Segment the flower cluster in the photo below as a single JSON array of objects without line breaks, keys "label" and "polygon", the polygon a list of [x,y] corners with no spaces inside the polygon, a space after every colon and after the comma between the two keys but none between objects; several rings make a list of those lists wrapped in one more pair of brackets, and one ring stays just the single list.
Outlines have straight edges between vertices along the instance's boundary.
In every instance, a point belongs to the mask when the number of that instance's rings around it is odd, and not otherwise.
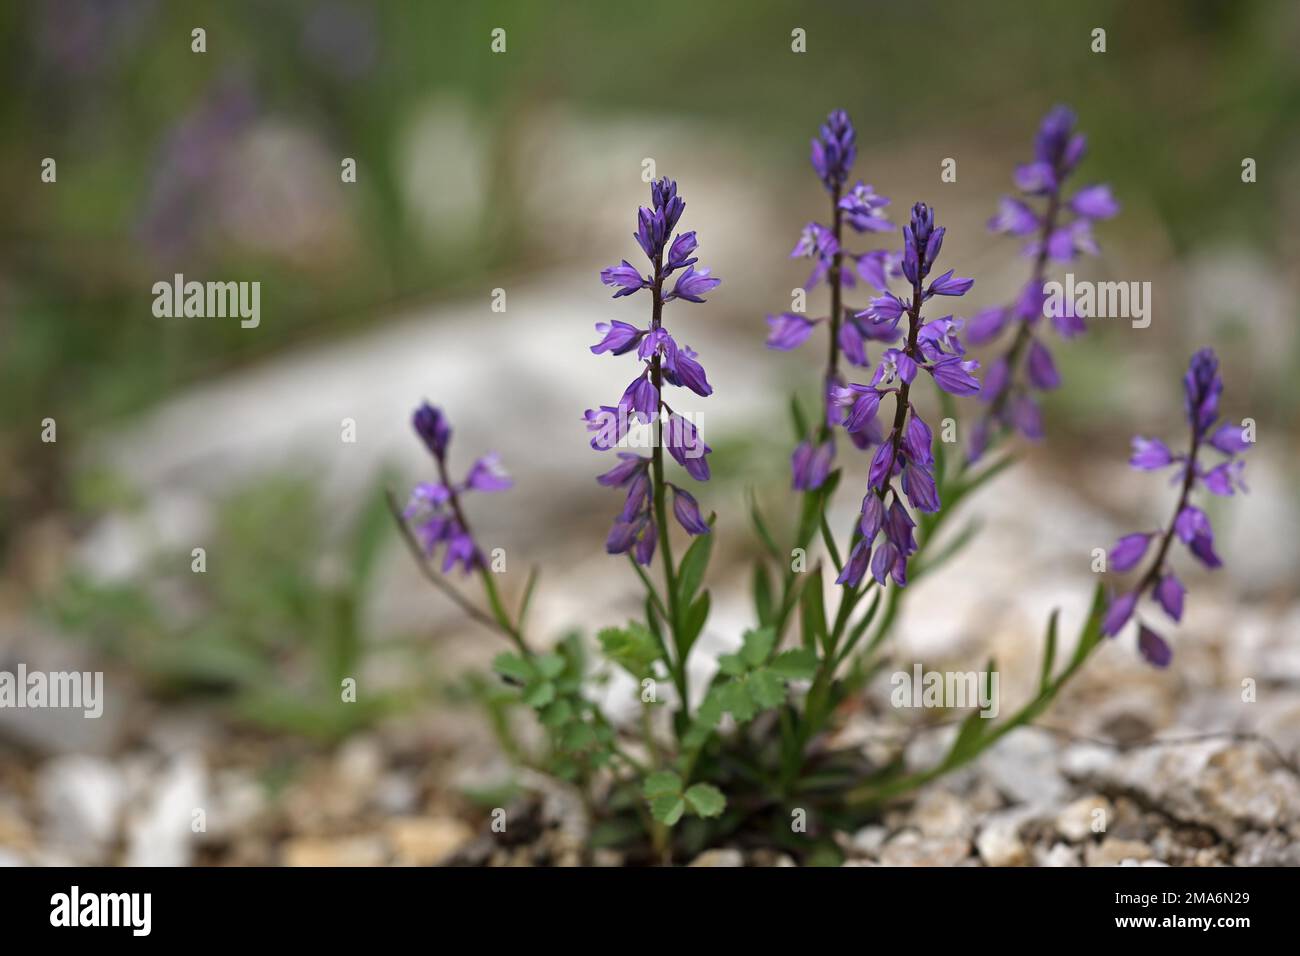
[{"label": "flower cluster", "polygon": [[[826,279],[831,293],[830,332],[833,344],[825,384],[825,426],[821,434],[799,443],[792,456],[792,485],[797,490],[816,490],[828,477],[836,452],[830,430],[837,424],[838,412],[830,398],[832,390],[842,385],[837,363],[841,354],[851,366],[869,367],[865,344],[873,338],[894,342],[898,332],[887,333],[858,319],[854,311],[843,308],[842,289],[856,287],[858,276],[883,292],[890,278],[900,275],[900,257],[883,250],[854,253],[843,246],[843,225],[858,233],[886,232],[894,228],[883,213],[890,201],[861,180],[846,191],[856,154],[856,131],[843,109],[831,112],[811,146],[812,167],[831,196],[831,226],[809,221],[802,231],[790,258],[811,258],[814,265],[804,288],[811,289]],[[787,312],[768,316],[768,348],[789,352],[803,344],[823,319]],[[853,439],[860,448],[868,448],[874,435],[868,430],[854,433]]]},{"label": "flower cluster", "polygon": [[[996,340],[1008,326],[1015,325],[1015,335],[1005,354],[987,368],[982,396],[990,405],[989,413],[975,426],[970,452],[972,461],[981,457],[995,427],[1014,429],[1034,441],[1043,436],[1042,412],[1030,392],[1057,389],[1061,381],[1050,350],[1035,334],[1047,300],[1044,284],[1048,262],[1071,262],[1081,253],[1097,255],[1099,251],[1092,233],[1092,222],[1117,215],[1119,208],[1107,184],[1085,185],[1067,200],[1062,197],[1065,184],[1083,157],[1087,138],[1075,130],[1075,115],[1066,106],[1056,106],[1044,117],[1036,138],[1034,161],[1017,166],[1013,181],[1025,198],[1003,196],[997,214],[988,222],[989,231],[1024,239],[1023,253],[1033,260],[1033,274],[1013,304],[986,309],[972,316],[967,336],[971,344],[980,345]],[[1084,321],[1075,314],[1072,303],[1065,302],[1050,315],[1059,334],[1067,339],[1084,331]],[[1027,382],[1018,381],[1019,365],[1023,359]],[[1042,200],[1043,212],[1036,212],[1028,200]]]},{"label": "flower cluster", "polygon": [[[587,410],[585,416],[593,448],[604,451],[615,447],[626,437],[633,424],[652,424],[657,431],[654,459],[620,451],[620,462],[597,479],[602,485],[626,488],[625,503],[607,539],[609,553],[632,553],[639,563],[648,565],[654,553],[658,536],[654,511],[660,449],[666,444],[672,457],[697,481],[707,481],[710,475],[707,456],[711,449],[703,443],[694,424],[671,409],[661,396],[664,383],[707,397],[713,392],[695,351],[676,341],[662,324],[662,306],[674,300],[702,303],[704,295],[721,283],[707,268],[696,269],[696,232],[681,232],[668,242],[685,208],[674,181],[665,178],[651,183],[651,206],[639,208],[636,240],[653,267],[647,275],[625,260],[601,272],[601,282],[615,289],[614,298],[625,297],[647,288],[652,296],[652,316],[647,329],[620,321],[596,324],[602,339],[590,348],[596,354],[622,355],[634,351],[643,365],[616,405]],[[680,524],[693,536],[710,531],[694,498],[686,490],[668,483],[673,493],[673,511]],[[665,284],[676,273],[672,289],[665,294]]]},{"label": "flower cluster", "polygon": [[[1154,541],[1160,541],[1152,563],[1134,588],[1111,599],[1101,626],[1104,634],[1114,637],[1134,615],[1139,599],[1148,593],[1174,622],[1181,620],[1185,588],[1169,565],[1169,546],[1176,539],[1184,544],[1193,557],[1210,570],[1222,565],[1214,549],[1213,531],[1206,513],[1189,502],[1192,492],[1202,486],[1214,495],[1233,495],[1237,489],[1246,490],[1241,478],[1245,463],[1236,457],[1251,446],[1243,428],[1230,422],[1219,423],[1219,401],[1223,386],[1216,355],[1207,348],[1194,354],[1184,379],[1185,409],[1191,432],[1190,449],[1186,455],[1173,453],[1160,439],[1133,438],[1132,468],[1145,471],[1174,466],[1181,491],[1171,523],[1167,529],[1125,535],[1109,552],[1109,569],[1122,573],[1130,571],[1142,561]],[[1138,643],[1141,654],[1156,667],[1165,667],[1173,655],[1166,641],[1139,619]],[[1206,445],[1227,457],[1207,469],[1198,459],[1199,453]]]},{"label": "flower cluster", "polygon": [[439,480],[415,485],[403,515],[412,524],[417,540],[429,556],[445,543],[442,571],[446,573],[459,563],[465,573],[483,566],[483,558],[464,516],[459,497],[464,491],[494,492],[509,488],[512,484],[494,453],[476,459],[462,483],[449,481],[446,458],[452,431],[450,424],[441,410],[425,402],[413,414],[413,427],[435,459]]},{"label": "flower cluster", "polygon": [[[871,324],[874,337],[897,336],[904,314],[909,320],[904,346],[885,350],[868,385],[852,384],[834,389],[832,399],[842,415],[844,427],[852,436],[872,427],[885,394],[895,395],[895,416],[889,432],[883,435],[872,461],[853,548],[837,582],[857,587],[870,565],[873,577],[881,584],[890,576],[899,587],[906,584],[907,559],[918,547],[911,530],[916,526],[902,502],[903,496],[916,511],[935,512],[941,506],[933,474],[932,433],[910,400],[910,389],[920,370],[930,375],[938,387],[956,396],[978,393],[981,383],[972,375],[979,363],[967,359],[959,337],[963,321],[950,315],[927,321],[920,312],[925,302],[936,296],[962,297],[974,284],[974,279],[957,277],[951,269],[926,283],[939,256],[946,230],[936,225],[933,209],[918,201],[912,209],[910,222],[902,230],[901,272],[912,288],[906,298],[886,291],[855,317]],[[884,539],[873,551],[874,542],[883,530]],[[901,492],[892,485],[896,475],[900,478]]]}]

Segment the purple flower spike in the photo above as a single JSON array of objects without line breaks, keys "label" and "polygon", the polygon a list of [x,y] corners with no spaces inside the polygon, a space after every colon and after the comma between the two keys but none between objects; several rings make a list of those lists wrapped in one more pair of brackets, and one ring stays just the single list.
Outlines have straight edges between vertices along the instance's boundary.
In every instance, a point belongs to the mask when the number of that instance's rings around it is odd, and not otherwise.
[{"label": "purple flower spike", "polygon": [[[650,327],[645,330],[620,320],[596,325],[602,339],[591,348],[592,353],[622,355],[635,351],[641,367],[615,407],[603,406],[584,415],[594,450],[609,450],[623,441],[634,421],[652,425],[657,441],[652,459],[621,451],[618,464],[601,474],[596,481],[605,486],[626,488],[624,503],[609,535],[606,549],[612,554],[631,554],[638,563],[649,564],[667,527],[658,527],[654,506],[666,491],[661,468],[664,448],[695,480],[709,480],[708,449],[691,423],[665,405],[663,386],[686,389],[703,398],[712,393],[712,387],[694,349],[678,343],[662,323],[663,305],[677,299],[702,304],[703,296],[721,284],[706,268],[696,268],[699,241],[695,231],[678,232],[669,244],[686,207],[674,181],[664,178],[651,183],[651,204],[637,209],[636,241],[654,267],[646,277],[627,261],[602,271],[601,282],[616,289],[615,298],[647,288],[652,298]],[[709,531],[691,494],[673,485],[676,520],[692,535]],[[671,292],[664,285],[676,273]]]},{"label": "purple flower spike", "polygon": [[[1193,557],[1210,570],[1223,564],[1214,549],[1213,530],[1205,512],[1189,501],[1192,492],[1201,484],[1214,494],[1231,493],[1239,484],[1243,463],[1234,456],[1247,445],[1236,426],[1216,427],[1223,385],[1215,355],[1207,349],[1193,355],[1184,381],[1184,398],[1191,434],[1190,449],[1186,455],[1176,455],[1159,439],[1134,438],[1130,464],[1137,470],[1153,470],[1177,463],[1180,472],[1175,476],[1182,489],[1173,521],[1160,535],[1141,533],[1122,537],[1110,554],[1112,570],[1123,573],[1137,566],[1148,551],[1150,543],[1159,536],[1156,555],[1131,592],[1113,602],[1103,623],[1103,632],[1113,635],[1133,613],[1138,599],[1149,594],[1175,623],[1182,619],[1186,589],[1170,566],[1170,547],[1175,539],[1185,544]],[[1144,625],[1139,628],[1139,648],[1144,658],[1157,667],[1166,666],[1173,655],[1166,641]],[[1199,451],[1207,444],[1230,459],[1206,471],[1198,462]]]},{"label": "purple flower spike", "polygon": [[[1070,262],[1081,254],[1098,255],[1091,223],[1118,215],[1119,206],[1107,184],[1088,185],[1067,199],[1062,191],[1084,155],[1087,139],[1075,130],[1075,114],[1065,106],[1056,106],[1043,118],[1034,141],[1034,161],[1017,166],[1012,178],[1022,197],[1003,197],[988,224],[990,231],[1022,239],[1024,252],[1033,262],[1032,275],[1018,300],[1006,309],[986,309],[971,319],[969,338],[973,344],[986,344],[1000,337],[1009,325],[1015,330],[999,361],[1006,361],[1005,371],[989,375],[984,393],[989,408],[982,423],[972,430],[975,438],[967,452],[969,461],[978,461],[994,436],[1015,430],[1034,440],[1043,435],[1042,415],[1037,404],[1025,394],[1028,390],[1045,391],[1059,387],[1061,379],[1049,351],[1037,338],[1041,329],[1048,265],[1052,262]],[[1062,337],[1070,338],[1086,330],[1082,319],[1074,313],[1072,302],[1052,312],[1051,324]]]},{"label": "purple flower spike", "polygon": [[466,574],[483,567],[482,555],[466,522],[460,496],[467,491],[492,492],[508,489],[512,484],[495,454],[488,454],[474,461],[464,481],[454,485],[449,479],[446,459],[452,431],[446,415],[425,401],[412,416],[414,429],[434,457],[439,481],[417,483],[401,516],[411,524],[411,532],[431,559],[439,548],[444,548],[441,569],[445,575],[458,564]]},{"label": "purple flower spike", "polygon": [[828,190],[840,189],[847,179],[856,157],[856,133],[846,111],[836,110],[830,113],[817,138],[812,141],[811,158],[813,168]]}]

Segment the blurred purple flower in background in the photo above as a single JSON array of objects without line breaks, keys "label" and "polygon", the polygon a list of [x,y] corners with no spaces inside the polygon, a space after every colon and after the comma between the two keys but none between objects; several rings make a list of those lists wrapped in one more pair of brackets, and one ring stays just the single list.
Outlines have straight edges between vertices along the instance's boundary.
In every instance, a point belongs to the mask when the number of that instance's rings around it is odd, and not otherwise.
[{"label": "blurred purple flower in background", "polygon": [[[860,180],[846,191],[857,151],[855,128],[843,109],[831,112],[811,145],[811,165],[831,197],[831,226],[809,221],[791,252],[791,258],[809,257],[815,261],[804,288],[810,290],[825,279],[830,289],[830,314],[828,319],[807,317],[791,312],[766,316],[769,329],[767,348],[783,351],[795,350],[808,340],[817,325],[827,320],[831,346],[823,379],[823,409],[813,434],[803,436],[791,458],[792,488],[809,492],[820,488],[831,473],[836,449],[832,431],[840,415],[833,396],[843,384],[839,369],[840,357],[855,367],[869,367],[868,341],[894,342],[899,335],[891,325],[860,319],[861,314],[843,305],[843,289],[856,287],[858,277],[883,291],[890,279],[901,275],[901,259],[881,249],[858,253],[845,249],[844,225],[861,234],[892,230],[884,211],[891,200],[876,193],[873,187]],[[856,446],[866,449],[879,438],[877,428],[866,427],[850,432]]]},{"label": "blurred purple flower in background", "polygon": [[413,414],[412,425],[434,458],[439,481],[418,483],[413,490],[402,516],[411,524],[417,541],[431,558],[440,547],[445,547],[441,571],[447,573],[458,564],[468,573],[484,566],[483,556],[466,521],[459,496],[466,491],[493,492],[508,489],[513,484],[502,468],[497,455],[490,454],[475,460],[462,483],[454,483],[450,480],[446,459],[452,433],[451,425],[441,410],[425,402]]},{"label": "blurred purple flower in background", "polygon": [[[1115,637],[1133,616],[1144,593],[1153,599],[1174,622],[1181,620],[1186,589],[1169,564],[1169,548],[1175,539],[1183,543],[1193,557],[1210,570],[1223,564],[1214,550],[1213,531],[1207,514],[1190,502],[1192,493],[1202,487],[1216,495],[1233,495],[1237,489],[1246,490],[1240,479],[1244,463],[1235,458],[1252,444],[1246,428],[1229,422],[1219,424],[1219,402],[1223,387],[1216,355],[1206,348],[1193,355],[1184,379],[1184,406],[1191,434],[1188,454],[1175,454],[1160,440],[1134,437],[1131,466],[1144,472],[1177,465],[1174,477],[1181,489],[1169,526],[1160,531],[1124,535],[1109,552],[1110,571],[1126,572],[1137,566],[1156,542],[1156,554],[1134,588],[1112,597],[1103,620],[1102,633]],[[1173,650],[1157,632],[1139,619],[1139,649],[1145,659],[1159,668],[1168,665]],[[1199,461],[1199,452],[1208,445],[1226,459],[1208,468]]]},{"label": "blurred purple flower in background", "polygon": [[[1048,346],[1036,335],[1046,299],[1044,285],[1049,262],[1072,262],[1080,253],[1099,254],[1091,230],[1093,221],[1112,217],[1120,211],[1108,185],[1098,184],[1084,186],[1067,199],[1064,195],[1065,184],[1086,152],[1086,137],[1075,130],[1075,115],[1068,107],[1056,106],[1044,117],[1036,137],[1033,161],[1017,167],[1012,180],[1025,198],[1004,196],[988,225],[989,231],[1023,239],[1023,252],[1033,260],[1032,275],[1014,304],[981,310],[969,322],[968,340],[977,346],[993,342],[1009,328],[1015,329],[1010,343],[987,377],[981,398],[990,405],[986,415],[976,424],[968,453],[970,461],[978,461],[997,432],[1014,429],[1033,441],[1042,437],[1042,414],[1032,392],[1056,389],[1061,381]],[[1084,331],[1083,320],[1074,314],[1071,303],[1065,303],[1051,315],[1058,334],[1068,339]],[[1026,199],[1041,199],[1045,204],[1041,214]],[[1021,379],[1022,360],[1025,367],[1025,381]]]}]

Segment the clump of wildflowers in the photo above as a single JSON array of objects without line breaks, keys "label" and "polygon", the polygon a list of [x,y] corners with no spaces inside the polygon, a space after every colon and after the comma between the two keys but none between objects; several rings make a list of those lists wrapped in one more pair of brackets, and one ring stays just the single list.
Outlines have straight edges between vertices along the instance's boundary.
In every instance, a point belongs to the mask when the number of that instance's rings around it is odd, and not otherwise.
[{"label": "clump of wildflowers", "polygon": [[493,492],[509,488],[513,484],[501,466],[497,455],[490,454],[475,460],[463,481],[456,483],[450,480],[446,459],[452,431],[444,412],[426,402],[413,413],[413,427],[435,459],[438,481],[417,483],[402,516],[411,524],[417,540],[427,555],[433,557],[438,548],[444,548],[442,566],[444,575],[459,564],[465,573],[484,566],[482,552],[476,543],[461,506],[460,495],[466,491]]},{"label": "clump of wildflowers", "polygon": [[[913,206],[910,221],[904,228],[901,270],[912,290],[902,297],[886,291],[855,317],[871,324],[873,338],[897,337],[903,316],[909,318],[902,347],[890,347],[883,354],[868,385],[853,384],[832,389],[832,403],[841,410],[844,428],[853,436],[873,426],[883,398],[893,394],[895,415],[873,458],[852,551],[836,582],[857,587],[869,568],[880,585],[890,578],[899,586],[907,584],[907,558],[917,550],[913,520],[903,502],[903,497],[916,511],[936,513],[941,504],[935,481],[931,430],[911,401],[911,387],[920,371],[927,373],[941,390],[958,396],[978,393],[980,384],[973,374],[979,363],[968,359],[958,334],[963,322],[950,315],[928,321],[922,314],[923,304],[935,296],[961,297],[975,284],[972,278],[956,277],[951,269],[926,283],[939,256],[946,229],[936,226],[934,210],[920,201]],[[883,533],[883,539],[873,553],[874,540]]]},{"label": "clump of wildflowers", "polygon": [[[711,449],[703,442],[694,424],[673,410],[662,397],[664,383],[706,397],[713,392],[695,351],[676,341],[662,323],[663,305],[676,300],[702,304],[703,296],[721,283],[707,268],[695,269],[697,241],[695,231],[680,233],[668,242],[685,208],[674,181],[666,178],[651,183],[651,207],[639,207],[636,240],[653,268],[645,276],[626,260],[601,272],[601,282],[615,289],[614,299],[648,289],[652,300],[649,327],[643,328],[620,321],[596,324],[602,339],[590,348],[593,353],[622,355],[635,350],[642,367],[616,404],[585,412],[593,449],[608,450],[618,446],[634,423],[653,425],[657,432],[652,458],[621,452],[619,463],[596,479],[604,486],[626,488],[625,501],[607,539],[607,550],[613,554],[631,553],[640,565],[650,564],[660,535],[667,536],[664,502],[665,488],[673,492],[673,514],[688,534],[697,535],[710,531],[692,494],[663,478],[663,445],[694,480],[702,482],[710,478],[707,456]],[[667,281],[676,274],[671,290],[665,292]]]},{"label": "clump of wildflowers", "polygon": [[[1013,304],[988,308],[972,316],[967,334],[970,344],[980,345],[994,341],[1010,326],[1015,331],[1003,355],[989,366],[984,379],[983,400],[989,404],[988,414],[975,426],[969,452],[972,461],[982,456],[995,430],[1014,429],[1033,441],[1043,437],[1042,411],[1031,393],[1059,388],[1060,378],[1050,349],[1037,334],[1047,297],[1043,287],[1049,262],[1071,263],[1079,254],[1097,255],[1099,251],[1092,232],[1093,221],[1114,217],[1120,209],[1107,184],[1086,185],[1066,200],[1063,190],[1086,151],[1086,137],[1075,130],[1075,114],[1065,106],[1056,106],[1043,119],[1035,141],[1034,161],[1017,166],[1013,178],[1021,197],[1003,196],[997,214],[988,222],[989,231],[1023,239],[1023,253],[1033,261],[1032,275]],[[1083,320],[1075,314],[1071,303],[1065,303],[1050,316],[1058,333],[1066,339],[1084,332]],[[1041,201],[1041,212],[1030,201]]]},{"label": "clump of wildflowers", "polygon": [[[1186,590],[1170,565],[1170,546],[1177,539],[1199,563],[1212,570],[1223,564],[1214,549],[1213,531],[1206,513],[1191,503],[1191,493],[1202,487],[1215,495],[1230,496],[1238,489],[1246,490],[1242,478],[1244,463],[1237,456],[1250,448],[1242,427],[1230,422],[1219,423],[1219,402],[1223,387],[1216,355],[1207,348],[1194,354],[1184,379],[1184,405],[1191,434],[1188,452],[1176,454],[1161,440],[1135,437],[1130,465],[1137,470],[1156,470],[1173,466],[1181,490],[1171,520],[1166,528],[1123,536],[1109,552],[1109,569],[1122,573],[1134,570],[1157,540],[1155,557],[1133,588],[1111,599],[1102,622],[1102,633],[1114,637],[1134,615],[1141,597],[1151,597],[1172,621],[1181,621]],[[1157,667],[1166,667],[1173,655],[1167,641],[1138,617],[1138,647],[1144,658]],[[1207,446],[1225,457],[1208,468],[1202,464],[1198,456]]]},{"label": "clump of wildflowers", "polygon": [[[796,490],[813,491],[824,485],[834,463],[835,447],[832,430],[839,415],[830,398],[832,390],[844,384],[838,368],[841,354],[850,365],[868,367],[866,341],[881,337],[881,329],[859,321],[857,314],[843,305],[843,289],[856,287],[856,274],[883,291],[890,275],[898,275],[898,260],[882,250],[855,253],[844,250],[844,225],[859,233],[890,231],[893,227],[883,213],[890,200],[877,194],[871,185],[859,181],[846,190],[856,156],[856,132],[846,112],[837,109],[830,114],[811,145],[811,164],[831,198],[830,226],[811,221],[803,229],[790,257],[814,259],[813,269],[804,287],[810,291],[825,279],[830,289],[830,317],[811,319],[799,313],[787,312],[766,317],[770,328],[767,347],[788,352],[802,345],[821,321],[829,322],[829,350],[823,385],[825,422],[798,444],[792,456],[792,485]],[[852,432],[853,441],[862,449],[880,437],[868,429]],[[892,342],[898,337],[896,333],[883,339]]]}]

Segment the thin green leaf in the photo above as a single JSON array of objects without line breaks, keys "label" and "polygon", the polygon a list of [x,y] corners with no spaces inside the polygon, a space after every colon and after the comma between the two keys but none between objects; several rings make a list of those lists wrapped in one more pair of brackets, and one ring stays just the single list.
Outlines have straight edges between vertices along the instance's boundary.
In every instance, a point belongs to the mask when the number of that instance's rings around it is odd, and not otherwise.
[{"label": "thin green leaf", "polygon": [[1047,689],[1051,680],[1058,641],[1058,627],[1059,609],[1054,609],[1050,616],[1045,641],[1045,649],[1041,667],[1039,688],[1041,693]]},{"label": "thin green leaf", "polygon": [[703,579],[711,554],[713,533],[696,536],[687,550],[680,564],[677,577],[679,606],[689,606]]}]

